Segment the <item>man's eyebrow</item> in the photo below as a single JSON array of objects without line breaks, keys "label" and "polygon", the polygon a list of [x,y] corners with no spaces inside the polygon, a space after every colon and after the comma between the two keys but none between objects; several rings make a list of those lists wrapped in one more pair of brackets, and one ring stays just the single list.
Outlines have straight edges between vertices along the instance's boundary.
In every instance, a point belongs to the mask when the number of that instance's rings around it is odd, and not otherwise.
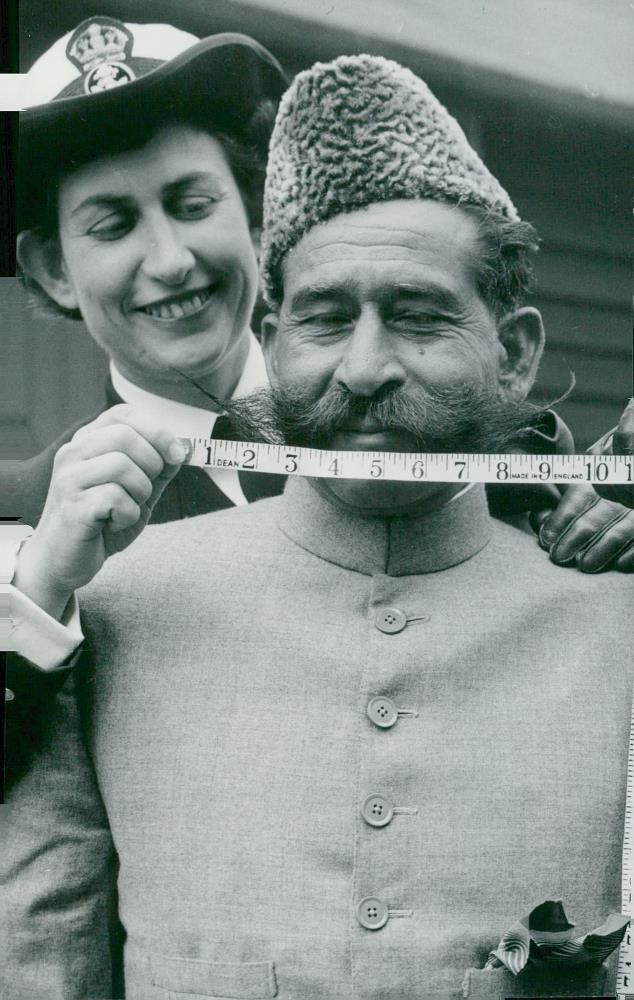
[{"label": "man's eyebrow", "polygon": [[[463,312],[464,305],[456,294],[447,287],[435,283],[421,281],[417,282],[401,282],[377,289],[372,297],[381,308],[389,308],[397,302],[405,300],[420,301],[441,311],[451,313]],[[291,300],[290,306],[294,311],[309,308],[322,302],[336,300],[350,303],[356,300],[358,291],[356,283],[350,280],[343,279],[335,282],[313,283],[301,288]]]},{"label": "man's eyebrow", "polygon": [[385,289],[380,292],[377,298],[381,306],[391,306],[401,300],[414,300],[423,302],[441,311],[455,313],[463,311],[464,305],[453,291],[446,287],[436,283],[422,282],[402,282]]},{"label": "man's eyebrow", "polygon": [[341,300],[350,303],[355,297],[355,284],[347,279],[335,282],[312,283],[303,287],[292,297],[290,305],[293,310],[300,310],[311,307],[324,301]]}]

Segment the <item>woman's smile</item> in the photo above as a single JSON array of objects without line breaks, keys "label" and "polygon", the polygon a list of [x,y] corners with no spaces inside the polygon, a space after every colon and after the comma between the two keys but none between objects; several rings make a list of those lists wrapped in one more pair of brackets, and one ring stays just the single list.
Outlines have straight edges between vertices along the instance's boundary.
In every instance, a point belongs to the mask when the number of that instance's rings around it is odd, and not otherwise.
[{"label": "woman's smile", "polygon": [[217,284],[208,286],[166,297],[136,308],[136,310],[156,320],[169,323],[200,314],[206,307],[212,298]]}]

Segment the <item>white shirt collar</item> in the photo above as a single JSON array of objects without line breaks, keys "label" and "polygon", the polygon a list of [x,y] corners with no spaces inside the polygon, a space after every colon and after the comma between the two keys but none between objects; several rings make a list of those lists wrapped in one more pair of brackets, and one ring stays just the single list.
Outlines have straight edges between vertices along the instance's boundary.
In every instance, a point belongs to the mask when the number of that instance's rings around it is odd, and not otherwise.
[{"label": "white shirt collar", "polygon": [[[111,362],[110,373],[114,390],[124,402],[134,405],[157,422],[169,428],[175,436],[208,438],[211,434],[218,414],[208,410],[159,396],[129,381]],[[263,354],[260,345],[253,334],[251,334],[247,359],[242,373],[231,398],[243,397],[256,389],[269,385]]]}]

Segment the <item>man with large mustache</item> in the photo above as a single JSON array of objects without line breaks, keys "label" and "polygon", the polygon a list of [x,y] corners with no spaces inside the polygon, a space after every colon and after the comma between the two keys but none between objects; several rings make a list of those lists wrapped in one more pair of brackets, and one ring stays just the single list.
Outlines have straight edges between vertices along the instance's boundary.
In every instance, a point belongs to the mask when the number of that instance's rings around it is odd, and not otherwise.
[{"label": "man with large mustache", "polygon": [[[149,528],[80,594],[87,652],[54,710],[45,747],[8,801],[4,816],[7,992],[13,999],[112,997],[121,959],[127,1000],[164,1000],[171,995],[395,1000],[607,995],[615,977],[602,960],[618,942],[616,931],[599,933],[588,954],[567,950],[554,967],[531,956],[518,976],[490,953],[523,913],[560,916],[559,896],[582,933],[598,927],[620,903],[620,864],[632,681],[631,580],[564,572],[546,561],[527,535],[492,520],[480,485],[291,479],[283,496],[245,508]],[[297,77],[277,112],[267,183],[263,271],[271,312],[264,324],[264,347],[273,390],[231,410],[243,436],[264,425],[266,438],[359,451],[498,447],[535,413],[525,405],[545,339],[539,312],[522,304],[535,237],[451,118],[419,79],[393,62],[359,55],[318,65]],[[98,539],[77,537],[58,552],[37,532],[21,551],[16,583],[51,609],[90,577]],[[556,926],[531,928],[561,941],[572,925]],[[117,918],[126,933],[122,957],[115,928]]]},{"label": "man with large mustache", "polygon": [[[0,472],[0,512],[36,525],[42,514],[59,536],[60,509],[72,510],[75,519],[119,529],[123,520],[137,514],[136,531],[119,531],[116,542],[130,541],[150,518],[155,523],[191,516],[280,493],[282,478],[215,468],[173,467],[165,472],[162,459],[174,434],[214,436],[228,436],[227,418],[213,415],[222,402],[213,396],[235,383],[238,397],[251,385],[267,383],[258,342],[235,318],[243,317],[245,298],[236,294],[237,313],[216,310],[211,299],[199,314],[191,298],[221,274],[226,292],[236,291],[244,274],[252,275],[244,286],[254,291],[255,256],[251,245],[240,241],[242,206],[231,223],[224,214],[232,200],[221,199],[222,211],[205,218],[206,191],[167,201],[162,240],[146,222],[154,217],[145,203],[151,177],[161,179],[159,164],[168,169],[170,183],[189,171],[179,162],[175,176],[173,155],[187,156],[187,144],[178,139],[167,149],[151,123],[174,123],[170,100],[159,82],[144,93],[145,75],[109,92],[107,106],[99,111],[100,92],[84,94],[79,69],[70,89],[63,87],[77,46],[89,49],[106,31],[124,39],[126,32],[154,58],[143,69],[157,61],[156,26],[134,27],[100,17],[88,19],[41,57],[30,72],[36,94],[54,98],[26,112],[21,121],[21,210],[19,258],[32,297],[50,313],[80,316],[79,300],[86,305],[87,329],[111,356],[113,381],[107,389],[108,409],[96,419],[71,429],[39,456]],[[493,484],[488,487],[489,508],[494,515],[528,527],[527,511],[540,543],[555,563],[593,573],[606,569],[634,570],[634,517],[615,504],[600,502],[590,486],[575,485],[563,495],[553,483],[524,487]],[[24,656],[11,658],[6,677],[6,738],[7,780],[12,780],[35,750],[48,707],[69,671],[49,669],[58,651],[57,639],[24,604],[15,615],[14,644]],[[225,70],[212,61],[207,70],[208,90],[193,83],[188,56],[170,68],[170,60],[159,71],[169,79],[172,68],[185,86],[181,126],[196,120],[200,101],[208,127],[220,108],[214,73],[226,84]],[[525,435],[504,444],[509,450],[556,454],[575,450],[570,432],[554,411],[546,411]],[[266,145],[261,134],[257,156],[254,145],[232,147],[236,161],[252,229],[259,215],[258,167]],[[216,251],[190,244],[190,237],[206,225],[218,240]],[[138,433],[157,444],[155,463],[140,462]],[[228,355],[210,374],[208,369],[235,326],[237,340],[230,337]],[[231,100],[248,101],[249,86],[229,89]],[[96,206],[96,217],[78,228],[88,203]],[[274,72],[269,96],[278,98],[282,77]],[[132,109],[143,126],[125,127]],[[158,26],[167,42],[176,30]],[[237,257],[229,253],[233,237],[238,238]],[[13,569],[4,559],[3,574],[9,580]],[[200,323],[211,309],[212,326]],[[248,341],[247,365],[242,367]]]}]

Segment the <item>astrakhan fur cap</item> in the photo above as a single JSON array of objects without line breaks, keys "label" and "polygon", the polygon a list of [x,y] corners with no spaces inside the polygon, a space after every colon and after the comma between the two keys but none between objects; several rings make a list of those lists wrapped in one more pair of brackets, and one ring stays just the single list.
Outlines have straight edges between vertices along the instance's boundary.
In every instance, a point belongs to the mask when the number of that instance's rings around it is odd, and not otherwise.
[{"label": "astrakhan fur cap", "polygon": [[427,198],[494,208],[511,220],[519,218],[511,200],[469,144],[460,126],[415,74],[393,61],[372,55],[342,56],[329,63],[318,63],[297,76],[281,100],[272,136],[265,188],[262,269],[265,295],[271,306],[280,300],[279,266],[283,257],[311,227],[336,215],[385,200]]}]

